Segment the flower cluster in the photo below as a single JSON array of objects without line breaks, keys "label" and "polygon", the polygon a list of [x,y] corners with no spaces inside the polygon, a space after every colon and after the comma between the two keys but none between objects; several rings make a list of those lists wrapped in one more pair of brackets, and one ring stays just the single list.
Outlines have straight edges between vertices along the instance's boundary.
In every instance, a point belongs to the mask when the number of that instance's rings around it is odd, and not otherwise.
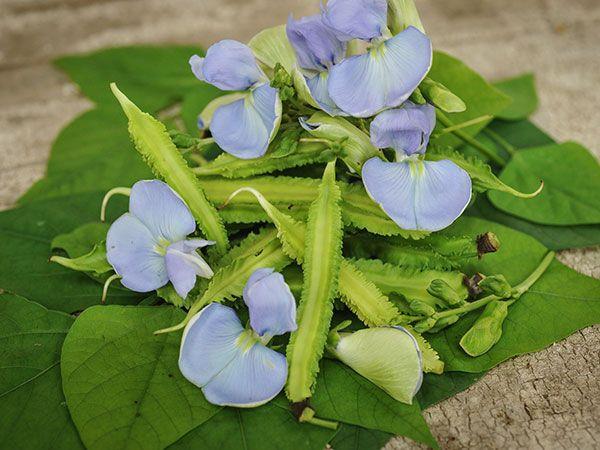
[{"label": "flower cluster", "polygon": [[[362,162],[362,180],[369,195],[399,227],[409,230],[437,231],[446,227],[462,214],[471,199],[471,180],[467,173],[451,161],[424,161],[424,155],[436,121],[434,108],[428,104],[416,104],[407,100],[427,75],[432,63],[432,49],[430,40],[423,32],[413,26],[408,26],[393,35],[388,25],[392,17],[386,0],[329,0],[319,14],[296,20],[290,15],[285,31],[287,42],[283,43],[294,50],[294,83],[299,95],[309,108],[317,108],[332,116],[370,120],[370,141],[379,149],[393,148],[397,157],[390,163],[381,155]],[[205,58],[194,55],[190,60],[193,72],[198,78],[224,90],[244,92],[220,100],[211,106],[210,120],[199,120],[201,127],[208,127],[217,144],[225,151],[240,158],[259,158],[265,154],[279,127],[282,114],[282,104],[278,90],[269,85],[269,79],[261,68],[250,47],[232,40],[224,40],[210,47]]]}]

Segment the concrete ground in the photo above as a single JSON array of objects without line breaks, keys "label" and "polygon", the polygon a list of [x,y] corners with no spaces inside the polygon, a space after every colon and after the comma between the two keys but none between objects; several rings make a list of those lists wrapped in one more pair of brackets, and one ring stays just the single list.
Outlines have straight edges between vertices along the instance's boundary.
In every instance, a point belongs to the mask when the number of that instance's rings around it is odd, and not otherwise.
[{"label": "concrete ground", "polygon": [[[245,41],[261,28],[283,23],[290,11],[299,16],[317,11],[316,0],[0,0],[0,194],[0,209],[7,209],[35,181],[43,176],[50,145],[60,129],[90,105],[50,62],[55,57],[109,46],[139,43],[198,43],[205,46],[225,36]],[[459,57],[491,80],[531,71],[536,74],[541,106],[533,120],[558,140],[576,139],[600,157],[600,111],[600,2],[596,0],[445,0],[417,0],[423,21],[436,47]],[[576,334],[544,351],[516,358],[497,367],[470,389],[426,411],[425,415],[441,445],[447,449],[470,448],[585,449],[600,448],[600,327],[593,327]],[[600,250],[596,249],[562,252],[559,258],[579,271],[600,278]],[[398,438],[387,444],[389,449],[416,448],[410,441]]]}]

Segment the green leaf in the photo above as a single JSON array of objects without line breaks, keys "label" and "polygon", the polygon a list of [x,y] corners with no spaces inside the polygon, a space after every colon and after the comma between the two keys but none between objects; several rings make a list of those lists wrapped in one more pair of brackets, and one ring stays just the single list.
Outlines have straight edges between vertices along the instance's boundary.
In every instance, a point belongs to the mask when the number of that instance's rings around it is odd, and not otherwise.
[{"label": "green leaf", "polygon": [[[84,274],[73,271],[49,262],[51,241],[58,234],[70,232],[82,224],[97,219],[102,198],[102,193],[60,197],[31,203],[11,210],[0,212],[0,240],[4,243],[0,247],[0,289],[20,295],[55,310],[74,312],[99,303],[102,295],[102,286]],[[141,299],[141,295],[117,286],[110,288],[108,297],[111,303],[124,304],[136,303]],[[125,199],[116,199],[112,210],[125,211]],[[108,220],[115,220],[115,215],[111,214]]]},{"label": "green leaf", "polygon": [[177,364],[180,336],[176,334],[156,336],[152,334],[155,329],[168,326],[182,319],[184,314],[174,307],[132,307],[107,306],[89,308],[78,317],[64,342],[61,360],[63,387],[68,407],[82,440],[88,449],[127,448],[161,449],[174,442],[190,430],[210,419],[221,408],[208,404],[199,389],[185,380],[179,372]]},{"label": "green leaf", "polygon": [[196,178],[171,140],[163,124],[148,114],[143,112],[112,84],[111,88],[116,96],[129,120],[129,131],[137,149],[152,169],[155,174],[166,181],[182,198],[187,204],[202,231],[208,239],[216,241],[216,247],[220,254],[224,254],[228,246],[228,237],[221,218],[215,208],[210,204]]},{"label": "green leaf", "polygon": [[538,103],[538,99],[536,91],[534,75],[530,73],[500,81],[494,83],[494,86],[512,99],[512,103],[495,116],[505,120],[518,120],[527,118],[537,109]]},{"label": "green leaf", "polygon": [[326,359],[322,361],[322,366],[311,403],[319,417],[336,420],[370,429],[375,429],[398,435],[406,436],[416,441],[437,449],[437,444],[421,414],[420,406],[415,401],[412,406],[398,402],[366,379],[343,364]]},{"label": "green leaf", "polygon": [[116,107],[114,100],[109,88],[109,83],[114,82],[119,84],[142,109],[155,112],[179,100],[192,91],[202,91],[207,101],[219,95],[219,91],[212,86],[198,81],[189,68],[188,60],[194,54],[204,54],[200,48],[191,46],[177,46],[171,45],[162,47],[158,46],[140,46],[105,49],[85,55],[67,56],[57,60],[56,65],[67,73],[78,86],[84,95],[96,103]]},{"label": "green leaf", "polygon": [[63,313],[52,311],[18,296],[7,294],[0,294],[0,339],[2,343],[0,354],[0,408],[2,412],[0,423],[0,440],[3,448],[20,449],[39,449],[43,448],[64,449],[84,449],[66,407],[60,379],[60,358],[61,348],[66,335],[74,319]]},{"label": "green leaf", "polygon": [[500,180],[520,190],[531,190],[543,179],[545,188],[537,198],[526,201],[516,199],[502,193],[490,193],[489,197],[493,205],[503,211],[533,222],[551,225],[579,225],[600,223],[600,165],[587,149],[574,142],[563,143],[522,150],[516,153],[500,175]]},{"label": "green leaf", "polygon": [[129,186],[140,179],[151,177],[151,172],[137,153],[133,149],[124,125],[126,121],[118,111],[118,106],[109,88],[110,82],[118,82],[143,109],[155,113],[183,99],[187,107],[184,119],[189,131],[196,131],[196,117],[207,103],[221,93],[217,89],[196,79],[189,69],[188,60],[193,53],[202,54],[198,47],[169,46],[165,47],[126,47],[103,50],[84,55],[71,56],[59,59],[55,64],[63,70],[78,84],[81,91],[97,104],[97,108],[84,113],[63,129],[53,145],[48,165],[47,176],[34,185],[19,202],[77,193],[106,191],[116,186]]},{"label": "green leaf", "polygon": [[319,369],[319,361],[323,354],[333,312],[333,301],[338,288],[338,282],[342,252],[343,227],[341,213],[341,192],[335,181],[335,161],[327,165],[316,198],[310,208],[306,227],[304,256],[302,264],[304,276],[302,294],[299,302],[297,323],[298,327],[296,331],[292,332],[286,353],[289,364],[289,372],[286,390],[288,398],[293,402],[299,402],[311,396],[312,388]]},{"label": "green leaf", "polygon": [[479,196],[476,201],[467,211],[467,215],[471,215],[493,221],[530,235],[542,243],[550,250],[559,250],[573,248],[582,248],[600,245],[600,227],[596,225],[558,226],[537,224],[503,212],[495,208],[485,196]]},{"label": "green leaf", "polygon": [[[569,335],[579,329],[600,322],[600,281],[577,273],[555,260],[537,282],[510,307],[502,336],[496,345],[484,355],[474,358],[467,355],[459,346],[459,341],[479,316],[477,311],[472,312],[444,331],[430,336],[428,340],[446,363],[446,370],[456,370],[470,372],[482,372],[513,356],[539,350]],[[490,254],[480,262],[467,264],[463,269],[468,273],[478,271],[485,273],[502,273],[513,286],[521,282],[537,267],[547,251],[540,243],[528,236],[500,225],[474,218],[461,218],[447,233],[474,233],[490,230],[497,234],[503,245],[498,253]]]},{"label": "green leaf", "polygon": [[50,261],[57,263],[72,270],[90,273],[96,276],[100,276],[108,272],[113,270],[112,266],[107,262],[106,249],[104,242],[94,246],[90,252],[77,258],[69,258],[53,255],[50,259]]},{"label": "green leaf", "polygon": [[[442,84],[462,100],[466,105],[466,111],[448,115],[448,117],[455,125],[486,115],[496,115],[510,104],[510,99],[490,84],[478,74],[459,60],[442,52],[434,51],[432,67],[428,75],[429,78]],[[444,146],[446,145],[457,146],[463,142],[448,133],[432,140],[432,143]],[[461,130],[473,136],[487,125],[485,121]]]},{"label": "green leaf", "polygon": [[454,372],[446,372],[443,374],[425,373],[422,386],[417,395],[420,406],[425,409],[446,399],[451,397],[457,393],[463,391],[483,377],[486,372],[478,373]]},{"label": "green leaf", "polygon": [[331,447],[335,450],[379,450],[383,448],[390,439],[394,437],[393,434],[367,428],[343,424],[331,442]]},{"label": "green leaf", "polygon": [[258,408],[248,409],[223,408],[207,422],[191,431],[174,444],[168,447],[168,450],[202,450],[209,449],[232,450],[323,450],[335,431],[307,424],[300,424],[292,414],[284,397],[281,396]]},{"label": "green leaf", "polygon": [[60,234],[52,239],[51,246],[52,249],[63,249],[72,259],[83,255],[89,252],[96,244],[105,240],[107,232],[109,228],[109,224],[100,222],[92,222],[80,226],[68,233]]}]

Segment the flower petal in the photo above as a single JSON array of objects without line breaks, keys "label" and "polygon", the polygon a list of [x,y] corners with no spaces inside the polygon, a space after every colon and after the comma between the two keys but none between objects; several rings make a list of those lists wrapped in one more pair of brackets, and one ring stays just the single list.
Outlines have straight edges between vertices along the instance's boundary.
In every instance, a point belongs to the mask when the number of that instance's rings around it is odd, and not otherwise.
[{"label": "flower petal", "polygon": [[269,268],[257,269],[249,278],[243,292],[244,301],[248,307],[252,329],[261,336],[267,334],[271,336],[279,335],[296,330],[296,304],[295,299],[282,275]]},{"label": "flower petal", "polygon": [[137,292],[148,292],[164,286],[168,281],[168,277],[164,257],[156,251],[157,243],[153,235],[145,225],[136,217],[129,213],[125,213],[112,224],[107,234],[106,246],[107,252],[107,260],[121,277],[121,283],[126,287]]},{"label": "flower petal", "polygon": [[324,24],[321,15],[316,15],[305,17],[295,21],[291,14],[288,19],[286,30],[287,36],[295,51],[299,66],[304,69],[320,71],[326,70],[333,65],[341,61],[345,55],[346,49],[346,44],[338,40],[336,36],[331,29]]},{"label": "flower petal", "polygon": [[209,127],[216,142],[224,151],[242,159],[250,159],[260,157],[266,152],[269,143],[277,132],[281,118],[281,102],[277,90],[265,83],[254,90],[249,96],[218,108],[214,114]]},{"label": "flower petal", "polygon": [[369,40],[382,36],[387,27],[387,0],[329,0],[326,6],[323,10],[323,21],[336,32],[338,38],[347,41],[355,38],[365,40]]},{"label": "flower petal", "polygon": [[189,64],[193,74],[201,81],[206,81],[202,70],[205,58],[201,57],[197,54],[193,54],[189,60]]},{"label": "flower petal", "polygon": [[332,116],[340,115],[345,116],[347,115],[335,104],[329,95],[328,90],[328,79],[329,73],[325,71],[319,73],[311,78],[305,77],[307,86],[308,86],[310,93],[321,109]]},{"label": "flower petal", "polygon": [[137,182],[132,186],[129,203],[129,211],[143,223],[157,240],[164,239],[170,242],[176,242],[184,239],[188,235],[194,232],[196,226],[194,218],[184,201],[164,182],[157,180],[143,180]]},{"label": "flower petal", "polygon": [[420,105],[416,105],[410,101],[406,101],[401,108],[384,111],[377,115],[371,123],[370,128],[371,141],[377,148],[393,148],[402,155],[410,155],[416,153],[424,154],[429,141],[430,135],[434,128],[436,120],[434,107],[428,104]]},{"label": "flower petal", "polygon": [[408,331],[401,327],[380,327],[363,329],[352,333],[339,333],[340,338],[336,346],[330,351],[340,360],[357,372],[387,392],[395,399],[410,405],[414,396],[418,391],[423,381],[422,357],[416,340]]},{"label": "flower petal", "polygon": [[192,290],[196,282],[196,277],[211,278],[214,274],[211,268],[201,256],[197,253],[196,249],[206,245],[210,245],[214,243],[213,241],[207,241],[199,239],[180,241],[170,245],[167,249],[165,259],[168,276],[179,296],[186,298],[188,293]]},{"label": "flower petal", "polygon": [[465,171],[449,160],[435,161],[423,161],[385,162],[378,158],[372,158],[363,165],[362,172],[363,183],[370,197],[377,202],[390,218],[403,229],[437,231],[447,227],[459,217],[467,206],[471,197],[471,179]]},{"label": "flower petal", "polygon": [[184,377],[194,384],[202,388],[205,396],[209,402],[219,405],[243,407],[252,407],[265,403],[274,397],[283,389],[287,376],[287,365],[285,356],[260,344],[251,330],[244,330],[233,309],[213,302],[191,319],[184,331],[180,347],[179,368]]},{"label": "flower petal", "polygon": [[351,57],[332,67],[330,71],[328,88],[331,99],[345,112],[355,117],[370,117],[385,109],[397,107],[407,99],[423,79],[429,70],[432,60],[432,51],[430,39],[412,26],[398,35],[371,49],[368,53]]},{"label": "flower petal", "polygon": [[216,405],[240,407],[255,407],[264,404],[279,394],[285,385],[287,374],[287,363],[284,355],[255,342],[250,349],[243,348],[244,343],[239,343],[239,350],[235,358],[216,376],[202,389],[207,400]]},{"label": "flower petal", "polygon": [[208,50],[204,59],[200,64],[199,57],[189,61],[195,74],[200,68],[204,77],[203,80],[223,90],[247,90],[261,81],[265,81],[265,75],[259,67],[253,54],[250,48],[246,45],[234,40],[222,40],[212,45]]},{"label": "flower petal", "polygon": [[182,336],[179,359],[179,368],[184,377],[194,384],[200,387],[204,386],[227,366],[237,355],[239,351],[237,340],[244,330],[234,310],[230,308],[217,303],[211,303],[194,316],[186,326]]}]

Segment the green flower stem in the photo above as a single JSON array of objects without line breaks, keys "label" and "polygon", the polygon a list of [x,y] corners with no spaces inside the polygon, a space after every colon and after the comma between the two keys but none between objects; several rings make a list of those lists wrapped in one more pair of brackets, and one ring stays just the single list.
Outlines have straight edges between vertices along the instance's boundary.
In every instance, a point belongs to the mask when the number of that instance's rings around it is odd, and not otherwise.
[{"label": "green flower stem", "polygon": [[[541,276],[546,270],[554,258],[555,254],[554,252],[549,252],[544,258],[536,269],[521,283],[517,286],[515,288],[512,295],[513,300],[511,302],[517,299],[531,287]],[[459,314],[463,314],[480,308],[495,300],[502,300],[502,298],[495,295],[490,295],[473,302],[471,302],[461,307],[436,313],[431,317],[439,319],[446,317]]]},{"label": "green flower stem", "polygon": [[489,115],[484,115],[458,124],[456,124],[443,129],[438,134],[441,135],[463,129],[476,124],[489,120],[493,119],[493,116]]},{"label": "green flower stem", "polygon": [[301,415],[298,420],[303,423],[310,423],[310,424],[326,428],[328,429],[337,430],[338,426],[338,422],[326,420],[315,417],[315,411],[307,407],[303,411]]},{"label": "green flower stem", "polygon": [[511,155],[515,154],[517,150],[514,146],[491,129],[487,128],[483,130],[484,134],[485,134],[493,140]]},{"label": "green flower stem", "polygon": [[[471,136],[461,130],[455,130],[451,132],[453,134],[464,142],[470,145],[482,153],[499,166],[504,167],[506,162],[501,158],[492,150]],[[452,121],[445,116],[439,109],[436,109],[436,114],[437,120],[441,123],[446,127],[451,127],[455,125]]]},{"label": "green flower stem", "polygon": [[117,187],[108,191],[105,195],[102,201],[100,218],[101,222],[105,222],[106,216],[106,209],[109,201],[112,196],[117,194],[121,195],[130,196],[131,188],[121,187]]}]

